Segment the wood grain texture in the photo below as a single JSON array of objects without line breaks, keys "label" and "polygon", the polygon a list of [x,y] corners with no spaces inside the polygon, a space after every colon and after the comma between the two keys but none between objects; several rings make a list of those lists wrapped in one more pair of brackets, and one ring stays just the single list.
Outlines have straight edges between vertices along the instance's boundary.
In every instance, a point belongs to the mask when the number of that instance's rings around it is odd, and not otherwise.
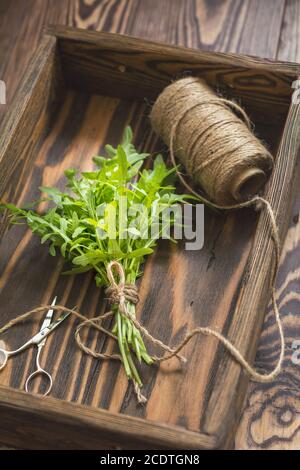
[{"label": "wood grain texture", "polygon": [[13,0],[1,0],[0,7],[0,79],[6,81],[7,98],[7,102],[6,106],[0,106],[0,122],[1,122],[9,106],[28,65],[32,54],[39,45],[44,29],[47,24],[63,24],[67,21],[69,6],[69,0]]},{"label": "wood grain texture", "polygon": [[[214,440],[209,436],[203,436],[202,442],[196,433],[187,432],[182,433],[180,428],[173,426],[166,426],[138,419],[134,419],[95,408],[83,406],[66,401],[32,396],[25,393],[0,387],[0,410],[1,414],[0,431],[4,443],[8,442],[17,447],[24,446],[28,449],[77,450],[99,449],[114,450],[123,448],[128,449],[201,449],[202,444],[206,448],[215,446]],[[123,436],[120,441],[120,429]],[[58,430],[63,430],[63,435]]]},{"label": "wood grain texture", "polygon": [[[200,0],[129,0],[90,2],[82,0],[77,0],[70,4],[68,24],[79,28],[127,34],[152,40],[156,39],[168,43],[209,50],[247,54],[274,59],[277,49],[285,3],[281,0],[225,0],[220,1]],[[266,26],[266,16],[269,20]]]},{"label": "wood grain texture", "polygon": [[[144,275],[140,283],[141,300],[138,309],[138,315],[149,330],[164,341],[173,344],[188,330],[197,325],[210,325],[232,338],[245,354],[253,353],[266,301],[264,293],[267,284],[271,260],[269,239],[265,237],[267,226],[264,216],[259,217],[259,228],[252,243],[256,225],[254,212],[244,210],[239,216],[206,214],[206,245],[200,252],[187,252],[181,244],[176,248],[162,244],[146,265]],[[75,345],[73,335],[76,322],[70,321],[48,340],[43,356],[46,368],[51,370],[55,380],[52,395],[57,398],[102,408],[166,425],[181,425],[181,436],[194,431],[198,446],[204,447],[208,435],[217,447],[231,444],[241,400],[241,389],[245,387],[245,378],[216,342],[208,338],[199,338],[185,348],[190,359],[189,366],[180,371],[174,359],[158,369],[143,367],[144,391],[148,397],[147,407],[138,407],[132,389],[128,384],[123,370],[116,364],[98,363],[82,355]],[[131,121],[138,146],[149,149],[154,144],[144,103],[130,102],[104,96],[95,96],[68,91],[61,104],[60,109],[38,151],[34,164],[21,181],[22,193],[16,198],[19,205],[36,198],[36,187],[62,184],[61,176],[64,169],[73,166],[86,170],[92,166],[88,156],[99,152],[106,141],[116,144],[126,123]],[[1,245],[1,281],[0,304],[6,306],[1,315],[4,322],[9,319],[27,303],[32,306],[49,301],[55,293],[65,305],[75,304],[89,316],[105,309],[105,303],[100,290],[96,288],[91,275],[61,278],[62,262],[50,257],[36,238],[25,227],[5,237]],[[298,115],[292,109],[277,158],[276,168],[270,188],[270,197],[279,215],[278,223],[283,237],[290,198],[293,170],[299,145],[292,122],[297,123]],[[12,362],[1,377],[1,384],[22,389],[33,362],[33,353]],[[2,336],[10,348],[14,348],[32,332],[32,323]],[[75,34],[77,42],[86,50],[97,45],[97,56],[101,55],[101,41],[103,37],[81,32]],[[67,34],[73,41],[74,33],[68,30],[59,34],[58,43],[64,76],[68,49]],[[89,331],[87,341],[103,351],[112,349],[111,342]],[[221,56],[230,65],[238,78],[242,58]],[[105,35],[105,50],[113,51],[117,38]],[[140,41],[130,40],[130,45],[124,40],[124,51],[139,50]],[[156,47],[158,56],[165,58],[169,49],[159,43]],[[296,67],[278,64],[291,79]],[[207,63],[219,63],[220,55],[207,55]],[[278,66],[266,63],[265,70],[260,62],[261,75]],[[275,150],[278,144],[278,134],[268,143]],[[11,136],[16,146],[21,137],[16,131]],[[285,188],[285,197],[279,197],[277,184]],[[293,144],[286,153],[286,139]],[[198,360],[205,352],[205,364]],[[61,36],[67,44],[64,50],[61,43]],[[122,47],[118,43],[118,53],[122,55]],[[174,440],[173,445],[178,447],[181,441]],[[145,71],[145,77],[151,76],[151,71]],[[8,302],[13,291],[14,302]],[[23,272],[31,273],[24,280]],[[41,392],[41,386],[37,385],[36,392]],[[211,286],[220,286],[212,292]],[[280,71],[276,69],[276,75],[280,78]],[[48,275],[41,277],[40,272],[44,272]],[[81,61],[81,68],[87,64]]]},{"label": "wood grain texture", "polygon": [[162,51],[156,43],[142,40],[138,42],[128,36],[116,35],[111,39],[106,33],[95,34],[95,32],[57,27],[50,30],[58,39],[65,81],[68,86],[79,90],[83,88],[91,93],[100,93],[127,99],[148,99],[151,103],[167,84],[173,79],[189,74],[199,75],[219,90],[239,101],[246,107],[252,119],[256,122],[268,122],[270,126],[283,124],[290,100],[291,92],[291,84],[299,70],[299,66],[295,64],[266,63],[255,58],[217,54],[217,62],[211,58],[210,53],[169,46]]},{"label": "wood grain texture", "polygon": [[[1,196],[3,196],[6,187],[11,178],[18,163],[24,164],[24,157],[20,154],[28,141],[39,119],[42,121],[42,126],[36,126],[39,128],[45,125],[44,119],[40,117],[44,110],[46,115],[48,109],[47,105],[49,100],[53,97],[53,85],[55,81],[56,72],[55,71],[56,41],[55,37],[46,37],[42,44],[35,58],[27,71],[24,82],[19,90],[16,101],[20,106],[10,114],[10,119],[6,120],[5,124],[2,128],[1,139],[1,154],[0,161],[2,169],[1,175],[0,188]],[[20,149],[12,148],[14,144],[12,140],[12,135],[23,134]],[[45,98],[45,103],[41,104],[42,98]],[[34,93],[31,92],[34,88]]]},{"label": "wood grain texture", "polygon": [[[184,2],[175,0],[151,1],[146,0],[64,1],[57,2],[19,1],[10,2],[2,0],[0,4],[0,67],[11,71],[4,74],[12,80],[20,80],[25,64],[38,42],[42,22],[58,14],[62,16],[57,20],[62,23],[67,16],[69,24],[91,29],[98,29],[136,35],[150,39],[155,39],[212,50],[241,52],[275,58],[278,50],[278,59],[299,61],[298,44],[299,5],[297,1],[222,1],[218,2],[188,0]],[[298,423],[297,372],[297,366],[288,363],[291,374],[280,378],[270,393],[263,389],[252,399],[255,406],[249,408],[250,399],[248,399],[245,414],[246,419],[241,425],[237,440],[237,447],[272,448],[273,444],[279,446],[298,448]],[[283,259],[278,282],[283,291],[282,297],[283,311],[291,340],[298,336],[298,320],[296,312],[299,310],[297,281],[298,277],[297,262],[300,256],[298,235],[299,225],[296,216],[289,229],[286,245],[283,250]],[[276,333],[269,326],[269,314],[264,327],[266,332],[263,336],[257,363],[267,368],[272,367],[274,350],[272,346]],[[26,42],[30,47],[23,47],[24,31],[27,31]],[[0,119],[9,107],[0,107]],[[294,210],[294,216],[299,213],[299,201]],[[56,3],[56,9],[51,8]]]},{"label": "wood grain texture", "polygon": [[[1,167],[0,182],[0,199],[7,200],[16,198],[21,189],[19,185],[21,176],[27,172],[35,155],[36,148],[38,147],[54,113],[64,86],[60,71],[60,66],[56,51],[56,39],[52,37],[45,37],[41,44],[37,53],[32,61],[20,86],[16,97],[14,109],[3,124],[0,139],[0,163]],[[0,237],[3,232],[0,228]]]},{"label": "wood grain texture", "polygon": [[[236,439],[236,449],[300,449],[300,422],[299,415],[300,405],[299,388],[300,378],[299,365],[291,361],[296,350],[292,347],[295,340],[299,340],[300,334],[299,301],[299,261],[300,257],[299,244],[299,221],[300,199],[298,194],[293,209],[289,227],[282,253],[281,262],[277,285],[277,295],[287,342],[285,365],[284,370],[275,381],[267,386],[255,384],[250,385],[248,391],[243,413]],[[300,4],[295,1],[287,1],[286,5],[278,52],[278,59],[300,61],[299,38]],[[269,367],[273,362],[277,343],[272,318],[272,313],[269,306],[263,329],[263,334],[260,341],[256,362],[263,367]]]}]

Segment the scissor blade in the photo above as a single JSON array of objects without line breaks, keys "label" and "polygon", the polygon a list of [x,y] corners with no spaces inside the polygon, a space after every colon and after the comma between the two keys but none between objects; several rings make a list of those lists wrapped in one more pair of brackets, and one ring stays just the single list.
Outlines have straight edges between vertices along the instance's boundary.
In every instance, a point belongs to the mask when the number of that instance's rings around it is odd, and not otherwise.
[{"label": "scissor blade", "polygon": [[59,318],[50,324],[50,325],[43,329],[33,337],[31,341],[32,341],[33,344],[39,344],[44,339],[67,318],[70,314],[70,312],[67,312],[62,314]]},{"label": "scissor blade", "polygon": [[[51,324],[54,311],[54,309],[49,309],[43,322],[40,331],[41,331],[45,328],[49,326]],[[57,296],[56,295],[51,304],[51,306],[54,306],[56,302],[57,298]]]}]

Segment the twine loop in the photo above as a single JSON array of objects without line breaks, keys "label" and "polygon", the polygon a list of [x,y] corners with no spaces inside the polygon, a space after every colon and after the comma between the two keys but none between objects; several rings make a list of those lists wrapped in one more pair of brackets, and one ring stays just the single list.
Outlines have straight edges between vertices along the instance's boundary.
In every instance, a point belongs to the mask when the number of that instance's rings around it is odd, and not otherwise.
[{"label": "twine loop", "polygon": [[[136,305],[139,301],[139,297],[137,287],[133,284],[125,283],[125,274],[122,266],[119,262],[115,261],[111,261],[107,268],[107,276],[110,283],[110,286],[106,288],[105,293],[108,297],[108,299],[111,304],[119,304],[122,311],[126,316],[126,310],[124,307],[126,300]],[[116,271],[119,277],[119,281],[117,281],[114,275],[114,270]]]}]

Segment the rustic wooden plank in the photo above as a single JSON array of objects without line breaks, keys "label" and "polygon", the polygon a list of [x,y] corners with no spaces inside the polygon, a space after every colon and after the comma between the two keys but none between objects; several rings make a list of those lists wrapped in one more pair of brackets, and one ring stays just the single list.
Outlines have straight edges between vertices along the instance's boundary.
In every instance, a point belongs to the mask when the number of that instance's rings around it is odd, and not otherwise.
[{"label": "rustic wooden plank", "polygon": [[11,180],[15,173],[17,166],[22,167],[22,171],[26,170],[28,162],[32,156],[33,150],[39,142],[41,137],[42,132],[51,118],[51,111],[54,111],[59,97],[63,83],[59,74],[59,63],[56,52],[56,38],[47,36],[43,41],[35,57],[27,71],[22,84],[18,91],[14,104],[13,110],[3,123],[0,139],[0,163],[2,168],[0,180],[0,191],[1,197],[3,197],[8,183],[11,184]]},{"label": "rustic wooden plank", "polygon": [[[247,0],[249,1],[233,2],[232,9],[230,8],[230,19],[235,25],[233,32],[229,34],[230,38],[227,50],[238,53],[254,55],[267,58],[275,59],[280,35],[281,27],[285,6],[285,1],[279,0],[267,0],[263,1],[257,0]],[[217,44],[215,50],[220,50]],[[234,14],[234,8],[236,8],[236,14]],[[226,35],[226,30],[222,33]]]},{"label": "rustic wooden plank", "polygon": [[[31,396],[23,392],[0,387],[0,407],[1,413],[0,432],[2,440],[16,446],[20,446],[30,449],[79,449],[83,450],[94,449],[146,449],[150,448],[159,449],[198,449],[210,447],[214,447],[215,442],[211,436],[200,436],[195,433],[180,433],[180,429],[173,427],[169,427],[137,419],[133,419],[117,414],[113,414],[99,409],[70,403],[66,401],[58,400],[48,397],[44,398]],[[120,441],[120,430],[123,436]],[[63,428],[63,437],[61,433]]]},{"label": "rustic wooden plank", "polygon": [[[121,29],[114,31],[129,34],[147,39],[156,39],[172,44],[178,44],[191,47],[222,52],[236,52],[244,54],[258,55],[269,58],[275,57],[280,31],[285,2],[281,0],[266,0],[262,1],[256,0],[229,0],[221,2],[208,2],[204,0],[175,0],[162,2],[158,0],[144,0],[129,14],[134,17],[129,20],[127,25]],[[83,27],[79,19],[75,26]],[[268,18],[268,23],[266,28],[266,18]],[[102,27],[101,30],[109,30]]]},{"label": "rustic wooden plank", "polygon": [[[262,2],[258,0],[229,0],[221,2],[208,2],[204,0],[161,0],[128,0],[101,2],[96,2],[89,4],[77,0],[71,3],[68,24],[79,28],[102,31],[107,31],[124,34],[128,34],[146,39],[156,39],[163,42],[208,50],[256,55],[269,58],[274,58],[276,54],[285,2],[281,0],[266,0]],[[266,18],[268,18],[268,23],[266,28]]]},{"label": "rustic wooden plank", "polygon": [[[135,27],[137,10],[143,9],[143,4],[138,0],[120,0],[117,2],[110,0],[106,1],[90,2],[89,3],[76,0],[70,2],[68,20],[68,25],[79,28],[101,31],[107,31],[117,33],[125,33],[126,29],[131,29]],[[156,0],[153,3],[154,10],[158,8],[159,2]],[[167,5],[168,7],[169,0],[167,0]]]},{"label": "rustic wooden plank", "polygon": [[300,34],[299,27],[300,7],[299,2],[292,0],[286,0],[285,14],[284,15],[281,32],[279,46],[278,45],[277,57],[279,60],[292,61],[300,62],[300,53],[298,41],[299,35]]},{"label": "rustic wooden plank", "polygon": [[[236,449],[298,449],[300,445],[299,431],[300,427],[299,413],[300,405],[300,399],[298,391],[300,377],[298,364],[292,362],[292,356],[295,351],[292,347],[294,341],[300,338],[299,324],[299,255],[299,223],[300,197],[299,192],[292,213],[288,231],[281,258],[281,263],[277,285],[277,295],[280,306],[287,343],[286,357],[284,370],[275,381],[267,386],[263,386],[256,384],[249,386],[242,417],[236,439]],[[300,6],[298,2],[287,0],[278,53],[278,59],[300,61],[300,54],[298,46],[300,11]],[[269,305],[269,310],[265,320],[262,337],[260,341],[256,363],[265,368],[269,368],[273,362],[276,343],[273,323],[271,319],[271,310]]]},{"label": "rustic wooden plank", "polygon": [[[238,431],[235,440],[237,449],[271,450],[275,449],[282,450],[292,450],[299,449],[299,364],[292,362],[292,355],[296,352],[292,347],[293,342],[300,338],[299,305],[299,217],[300,203],[298,195],[293,211],[290,225],[282,253],[280,270],[277,285],[277,295],[287,344],[284,370],[272,384],[264,385],[254,383],[249,386]],[[260,340],[256,361],[256,365],[266,370],[271,368],[278,349],[277,335],[273,320],[273,315],[270,305],[265,319],[262,336]]]},{"label": "rustic wooden plank", "polygon": [[69,0],[26,0],[26,2],[22,0],[6,0],[1,1],[0,28],[0,79],[5,81],[7,86],[7,102],[6,106],[0,106],[0,124],[12,101],[12,99],[24,74],[33,53],[37,48],[40,43],[44,29],[47,24],[62,24],[66,23],[69,9]]},{"label": "rustic wooden plank", "polygon": [[21,189],[19,185],[21,175],[27,171],[31,164],[35,151],[39,144],[43,135],[47,131],[47,127],[50,122],[63,90],[63,84],[60,72],[60,67],[56,52],[56,39],[52,37],[45,37],[41,44],[37,53],[27,70],[26,75],[18,91],[14,104],[3,123],[0,138],[0,162],[2,170],[0,176],[0,192],[1,200],[16,199]]},{"label": "rustic wooden plank", "polygon": [[300,68],[295,64],[277,63],[267,62],[265,67],[259,59],[242,56],[236,57],[217,53],[218,65],[212,60],[210,53],[191,49],[177,48],[173,46],[166,46],[163,51],[155,42],[143,41],[137,42],[129,36],[115,35],[111,38],[108,34],[58,27],[48,30],[58,37],[60,51],[62,55],[63,73],[68,86],[77,89],[83,88],[91,93],[100,93],[127,99],[147,98],[152,101],[162,89],[174,78],[193,73],[202,77],[213,86],[240,101],[247,108],[251,118],[257,122],[267,122],[271,125],[282,125],[286,114],[291,94],[291,83]]}]

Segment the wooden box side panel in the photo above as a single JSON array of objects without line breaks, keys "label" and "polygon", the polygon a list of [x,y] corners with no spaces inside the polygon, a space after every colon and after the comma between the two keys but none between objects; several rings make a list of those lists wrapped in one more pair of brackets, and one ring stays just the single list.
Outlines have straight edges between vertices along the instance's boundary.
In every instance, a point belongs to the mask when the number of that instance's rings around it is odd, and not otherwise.
[{"label": "wooden box side panel", "polygon": [[291,84],[300,70],[298,64],[289,64],[260,60],[252,57],[206,52],[167,45],[116,34],[80,30],[58,26],[49,30],[57,37],[62,60],[64,73],[68,86],[91,92],[128,99],[147,99],[150,104],[170,81],[187,74],[199,75],[212,86],[238,100],[246,107],[249,114],[256,121],[267,121],[271,124],[283,125],[289,104],[292,91]]},{"label": "wooden box side panel", "polygon": [[[19,184],[31,165],[36,155],[37,150],[43,136],[47,130],[63,88],[55,37],[45,36],[37,52],[29,65],[25,76],[15,97],[14,102],[3,123],[0,132],[0,197],[2,201],[16,201],[22,190],[22,185]],[[4,230],[6,224],[2,223],[0,233]]]},{"label": "wooden box side panel", "polygon": [[0,426],[1,442],[7,444],[29,449],[53,449],[57,450],[70,449],[139,449],[205,449],[214,448],[216,443],[214,437],[186,431],[179,427],[164,425],[109,412],[92,407],[75,404],[49,397],[32,396],[20,391],[10,389],[0,386],[0,409],[1,415]]}]

